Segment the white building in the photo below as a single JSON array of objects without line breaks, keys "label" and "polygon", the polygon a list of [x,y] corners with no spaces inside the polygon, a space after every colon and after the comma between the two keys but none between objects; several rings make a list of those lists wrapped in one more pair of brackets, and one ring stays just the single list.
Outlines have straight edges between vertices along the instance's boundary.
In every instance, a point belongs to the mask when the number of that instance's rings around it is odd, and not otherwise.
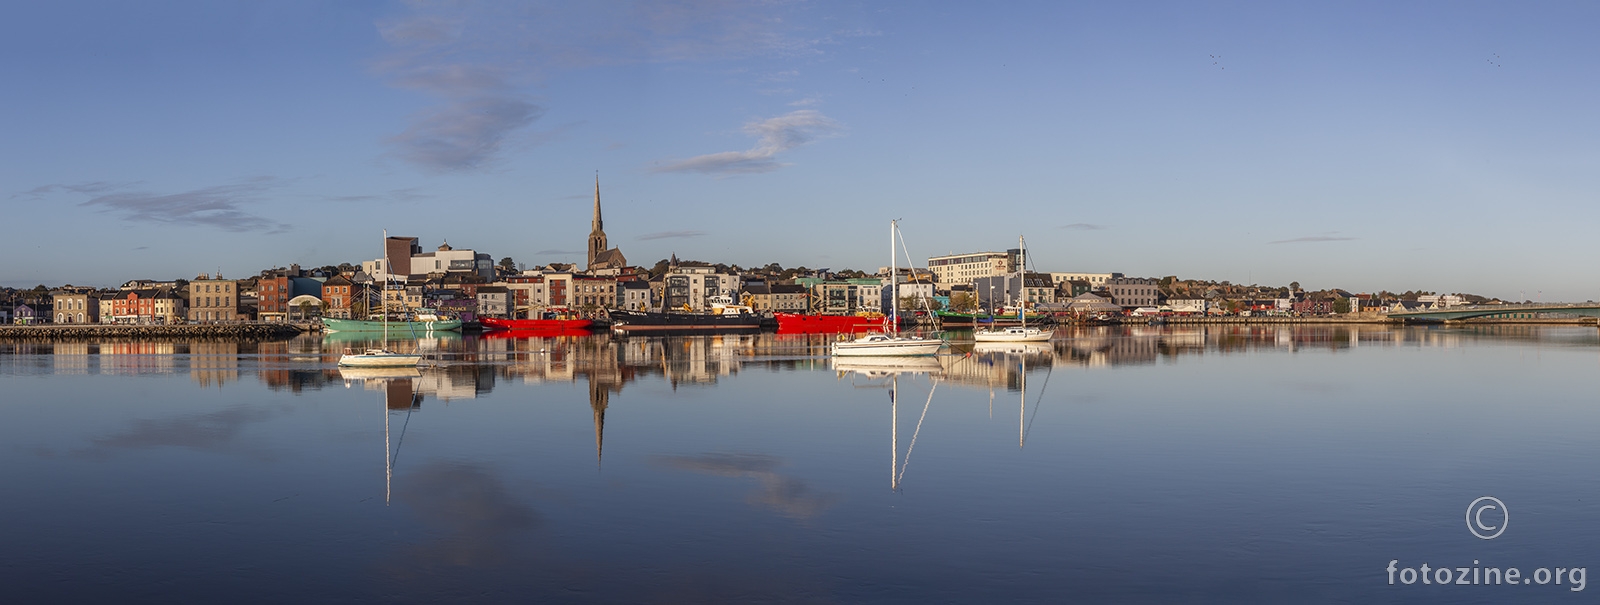
[{"label": "white building", "polygon": [[969,285],[976,279],[986,277],[1003,275],[1011,271],[1009,254],[1002,252],[978,252],[929,258],[928,266],[935,276],[938,283],[946,286],[953,285]]},{"label": "white building", "polygon": [[1050,272],[1051,282],[1058,286],[1063,283],[1069,281],[1083,281],[1089,283],[1092,289],[1097,289],[1106,285],[1110,280],[1123,277],[1122,273],[1084,273],[1062,272]]},{"label": "white building", "polygon": [[1166,303],[1173,313],[1186,313],[1202,315],[1207,314],[1209,307],[1209,302],[1205,299],[1171,299]]},{"label": "white building", "polygon": [[629,281],[619,283],[618,286],[622,292],[621,303],[623,309],[637,311],[649,311],[655,309],[658,304],[649,283],[645,281]]},{"label": "white building", "polygon": [[691,311],[702,312],[709,310],[708,298],[716,296],[738,297],[742,279],[737,275],[717,273],[713,267],[697,266],[682,266],[673,268],[663,276],[664,292],[662,299],[663,309],[682,310],[686,308]]},{"label": "white building", "polygon": [[[495,269],[490,255],[469,249],[454,249],[446,242],[431,252],[413,254],[409,260],[409,274],[460,273],[472,274],[491,280],[495,278]],[[362,270],[380,281],[386,276],[397,281],[405,279],[408,275],[390,274],[383,258],[362,262]]]}]

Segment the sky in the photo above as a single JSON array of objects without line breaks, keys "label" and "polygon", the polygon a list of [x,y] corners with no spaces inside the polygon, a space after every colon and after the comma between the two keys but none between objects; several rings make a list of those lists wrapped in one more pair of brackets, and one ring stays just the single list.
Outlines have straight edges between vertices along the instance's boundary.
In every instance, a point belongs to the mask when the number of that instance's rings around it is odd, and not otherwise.
[{"label": "sky", "polygon": [[1150,3],[734,2],[285,2],[60,2],[15,4],[0,25],[0,245],[14,260],[0,265],[0,285],[117,285],[127,280],[249,275],[276,266],[354,263],[378,257],[383,230],[527,263],[582,262],[598,173],[608,238],[633,263],[648,266],[667,256],[732,264],[874,269],[888,264],[889,221],[898,219],[911,258],[1012,248],[1025,236],[1035,268],[1369,291],[1418,289],[1539,300],[1598,300],[1600,133],[1600,5],[1589,3]]}]

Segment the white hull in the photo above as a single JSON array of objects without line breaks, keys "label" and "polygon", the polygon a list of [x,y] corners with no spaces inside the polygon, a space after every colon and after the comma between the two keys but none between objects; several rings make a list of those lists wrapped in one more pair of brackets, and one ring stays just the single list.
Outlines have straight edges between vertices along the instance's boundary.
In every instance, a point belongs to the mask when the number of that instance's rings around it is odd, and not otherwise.
[{"label": "white hull", "polygon": [[887,357],[894,356],[921,356],[936,355],[944,345],[943,341],[936,340],[905,338],[894,338],[881,340],[845,342],[833,343],[832,354],[838,356],[866,357],[871,356]]},{"label": "white hull", "polygon": [[416,367],[423,357],[419,355],[388,353],[370,353],[347,354],[341,355],[338,365],[342,367],[372,368]]},{"label": "white hull", "polygon": [[1053,337],[1053,330],[1042,330],[1031,328],[1008,328],[999,330],[975,332],[974,338],[977,342],[984,343],[1040,342],[1047,342]]}]

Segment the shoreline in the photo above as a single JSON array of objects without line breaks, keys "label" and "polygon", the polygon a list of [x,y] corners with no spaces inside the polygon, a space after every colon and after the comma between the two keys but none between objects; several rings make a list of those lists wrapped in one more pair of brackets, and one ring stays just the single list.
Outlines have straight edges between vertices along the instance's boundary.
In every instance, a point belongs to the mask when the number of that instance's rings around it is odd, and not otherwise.
[{"label": "shoreline", "polygon": [[291,337],[301,333],[302,329],[292,324],[259,322],[239,324],[118,325],[103,325],[93,324],[0,326],[0,340],[58,340],[88,338],[266,338]]}]

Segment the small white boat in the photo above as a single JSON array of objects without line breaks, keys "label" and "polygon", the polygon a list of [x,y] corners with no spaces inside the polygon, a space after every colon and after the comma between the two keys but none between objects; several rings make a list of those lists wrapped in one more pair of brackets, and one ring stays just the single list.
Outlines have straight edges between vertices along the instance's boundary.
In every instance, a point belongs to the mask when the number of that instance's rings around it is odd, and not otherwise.
[{"label": "small white boat", "polygon": [[[383,345],[379,348],[367,348],[361,354],[353,353],[348,350],[339,358],[338,366],[347,367],[382,368],[407,367],[416,367],[422,359],[422,355],[396,353],[387,349],[388,339],[388,314],[386,308],[381,323],[381,329],[383,333]],[[389,268],[387,249],[385,245],[384,266]],[[386,275],[384,291],[388,291],[388,279]],[[385,229],[383,241],[387,242],[388,237]]]},{"label": "small white boat", "polygon": [[360,353],[345,353],[339,358],[338,366],[345,367],[383,368],[400,367],[415,367],[422,360],[422,355],[397,353],[381,348],[367,349]]},{"label": "small white boat", "polygon": [[895,252],[895,238],[898,232],[896,221],[891,221],[891,263],[889,269],[891,311],[888,317],[889,333],[871,333],[851,341],[832,343],[831,352],[833,356],[917,356],[936,355],[945,344],[944,340],[898,336],[898,273]]},{"label": "small white boat", "polygon": [[979,331],[974,333],[974,339],[980,343],[1033,342],[1048,342],[1053,336],[1053,330],[1046,330],[1030,327],[1008,327],[1005,328]]},{"label": "small white boat", "polygon": [[942,340],[921,338],[891,336],[887,334],[872,333],[850,341],[833,343],[831,352],[835,356],[915,356],[936,355],[945,344]]},{"label": "small white boat", "polygon": [[[975,342],[982,343],[1043,342],[1049,341],[1053,335],[1053,330],[1026,327],[1026,301],[1021,306],[1017,307],[1016,315],[1021,321],[1021,326],[980,330],[974,333]],[[1016,276],[1019,288],[1026,292],[1026,273],[1020,262]],[[1026,249],[1025,240],[1019,235],[1019,249],[1026,259]]]}]

